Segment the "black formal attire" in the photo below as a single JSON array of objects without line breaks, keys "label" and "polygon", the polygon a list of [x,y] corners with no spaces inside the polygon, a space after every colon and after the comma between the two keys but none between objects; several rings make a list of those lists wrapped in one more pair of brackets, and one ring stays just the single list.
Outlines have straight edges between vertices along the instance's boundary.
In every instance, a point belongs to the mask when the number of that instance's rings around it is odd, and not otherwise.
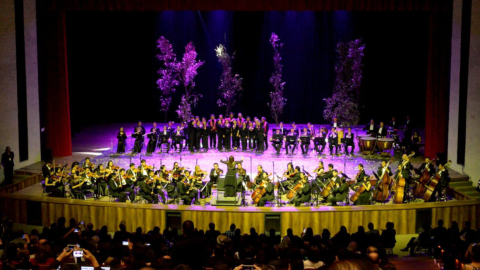
[{"label": "black formal attire", "polygon": [[449,175],[448,170],[444,169],[443,171],[439,171],[438,170],[437,175],[440,175],[440,178],[436,187],[430,198],[430,201],[435,201],[441,194],[442,190],[448,188],[450,180],[450,176]]},{"label": "black formal attire", "polygon": [[224,130],[224,146],[227,151],[230,151],[231,149],[231,144],[232,138],[231,140],[232,134],[232,128],[230,127],[225,127]]},{"label": "black formal attire", "polygon": [[158,128],[154,128],[152,127],[149,134],[147,134],[147,136],[149,139],[149,141],[147,145],[147,153],[152,153],[155,151],[157,144],[158,139],[158,135],[159,131]]},{"label": "black formal attire", "polygon": [[257,145],[256,144],[256,139],[257,139],[255,127],[253,125],[253,127],[248,129],[248,134],[249,140],[248,138],[249,144],[249,150],[253,150],[256,149]]},{"label": "black formal attire", "polygon": [[349,191],[349,187],[348,183],[344,182],[346,183],[341,183],[339,187],[333,191],[333,197],[331,198],[331,202],[333,206],[337,205],[337,203],[345,200],[347,196]]},{"label": "black formal attire", "polygon": [[244,161],[234,161],[232,164],[227,161],[220,160],[220,162],[226,164],[228,169],[226,174],[225,181],[225,195],[226,197],[231,196],[235,196],[236,190],[236,166],[238,163],[242,163]]},{"label": "black formal attire", "polygon": [[264,146],[264,150],[268,150],[268,137],[269,127],[269,123],[265,121],[266,122],[261,123],[262,125],[263,131],[264,137],[263,135]]},{"label": "black formal attire", "polygon": [[382,247],[385,248],[392,248],[395,246],[396,242],[395,235],[396,237],[396,231],[393,229],[386,229],[385,231],[384,229],[381,235],[381,239]]},{"label": "black formal attire", "polygon": [[274,199],[274,186],[273,184],[269,182],[266,186],[265,188],[266,190],[265,194],[261,197],[257,205],[258,206],[265,206],[266,202],[269,201],[273,201]]},{"label": "black formal attire", "polygon": [[[363,181],[365,176],[365,172],[363,168],[362,170],[359,171],[356,176],[356,181],[357,183]],[[353,188],[353,187],[357,184],[353,183],[349,186]]]},{"label": "black formal attire", "polygon": [[418,170],[419,172],[417,173],[422,174],[427,167],[428,167],[429,171],[431,176],[435,175],[436,170],[434,165],[430,162],[427,166],[427,163],[423,162],[425,163],[422,163]]},{"label": "black formal attire", "polygon": [[232,146],[235,148],[239,148],[240,138],[236,135],[238,134],[240,129],[238,125],[234,127],[233,124],[231,128],[232,132]]},{"label": "black formal attire", "polygon": [[208,148],[209,141],[209,137],[210,129],[211,129],[209,125],[205,126],[201,129],[202,146],[205,151],[208,151],[209,147]]},{"label": "black formal attire", "polygon": [[4,169],[4,180],[3,185],[7,185],[13,183],[14,165],[14,152],[4,152],[1,159],[1,163]]},{"label": "black formal attire", "polygon": [[[355,149],[355,145],[354,140],[355,134],[351,132],[347,132],[344,136],[344,140],[345,140],[346,147],[345,152],[346,150],[347,154],[353,155]],[[351,146],[351,150],[349,154],[348,150],[348,147]]]},{"label": "black formal attire", "polygon": [[134,153],[140,153],[143,145],[144,140],[143,135],[144,134],[139,133],[136,133],[132,134],[132,137],[135,138],[134,147]]},{"label": "black formal attire", "polygon": [[[370,205],[371,192],[370,190],[366,190],[362,193],[361,193],[357,200],[355,201],[354,205]],[[357,186],[361,186],[363,183],[367,183],[364,181],[360,181],[362,182],[357,182]]]},{"label": "black formal attire", "polygon": [[215,150],[217,141],[216,138],[216,129],[215,124],[216,126],[215,120],[211,120],[211,118],[208,122],[209,127],[210,127],[209,132],[209,136],[210,148]]},{"label": "black formal attire", "polygon": [[256,127],[257,144],[257,151],[263,152],[265,148],[264,149],[265,137],[264,128],[260,123],[260,125]]},{"label": "black formal attire", "polygon": [[239,133],[241,141],[242,149],[242,151],[246,151],[247,149],[247,144],[249,132],[247,127],[243,128],[243,127],[239,129]]},{"label": "black formal attire", "polygon": [[127,197],[127,195],[117,183],[114,179],[111,179],[109,182],[110,191],[110,195],[115,198],[119,198],[119,202],[125,202]]},{"label": "black formal attire", "polygon": [[121,135],[120,132],[117,135],[118,142],[117,145],[117,153],[123,153],[125,152],[126,142],[127,137],[124,131],[123,135],[122,133]]},{"label": "black formal attire", "polygon": [[[168,194],[168,188],[169,184],[166,185],[164,189],[163,184],[163,182],[157,181],[159,180],[155,180],[152,184],[154,194],[156,195],[154,196],[158,203],[158,195],[161,197],[163,205],[164,204],[166,204],[166,200],[164,190],[166,188]],[[160,173],[160,177],[166,179],[167,176],[163,175],[163,173]],[[152,178],[149,176],[148,180],[150,180]]]},{"label": "black formal attire", "polygon": [[[287,193],[289,191],[288,186],[294,187],[298,182],[300,179],[300,173],[296,172],[298,173],[291,172],[287,172],[288,176],[287,175],[287,180],[284,181],[280,183]],[[292,174],[293,174],[291,177],[289,176]]]},{"label": "black formal attire", "polygon": [[150,203],[153,203],[158,204],[158,198],[155,194],[151,194],[153,193],[152,189],[145,181],[141,180],[142,181],[138,181],[139,192],[140,196],[146,200]]},{"label": "black formal attire", "polygon": [[223,149],[224,139],[224,137],[223,139],[225,127],[222,123],[220,126],[217,122],[216,126],[217,132],[217,141],[218,151],[221,151]]},{"label": "black formal attire", "polygon": [[180,150],[179,148],[180,154],[183,148],[182,139],[181,137],[185,136],[184,135],[183,131],[176,131],[173,133],[172,134],[175,152],[178,148],[179,146]]},{"label": "black formal attire", "polygon": [[82,188],[81,184],[80,186],[81,180],[79,179],[75,180],[74,179],[71,183],[71,193],[73,194],[74,198],[79,199],[83,199],[83,195],[84,195]]},{"label": "black formal attire", "polygon": [[200,145],[202,138],[203,133],[202,128],[203,130],[203,125],[198,125],[200,126],[196,126],[195,135],[195,147],[196,151],[199,151],[201,147],[200,146]]},{"label": "black formal attire", "polygon": [[221,174],[223,174],[223,170],[219,169],[218,173],[214,170],[216,169],[212,169],[209,176],[210,180],[206,185],[207,185],[205,189],[205,194],[206,196],[210,196],[212,194],[211,189],[212,191],[212,186],[218,182],[218,179]]},{"label": "black formal attire", "polygon": [[383,127],[379,127],[378,131],[376,133],[377,138],[384,138],[386,137],[388,133],[386,128],[385,126]]},{"label": "black formal attire", "polygon": [[43,174],[45,181],[45,187],[47,192],[50,193],[50,196],[55,197],[64,197],[64,188],[61,182],[62,181],[57,181],[53,186],[49,186],[46,184],[49,184],[54,183],[54,179],[53,179],[51,174],[52,170],[51,169],[48,173],[48,167],[47,169],[44,165],[45,171],[42,167]]},{"label": "black formal attire", "polygon": [[194,152],[195,143],[195,139],[196,129],[197,129],[194,123],[194,121],[190,121],[188,124],[188,147],[190,152]]},{"label": "black formal attire", "polygon": [[310,138],[308,133],[302,133],[300,137],[301,146],[302,154],[307,155],[308,153],[309,148],[310,144]]},{"label": "black formal attire", "polygon": [[[316,134],[314,138],[314,144],[315,150],[318,154],[322,153],[325,147],[326,143],[325,138],[326,140],[327,133],[323,131],[318,131],[320,132]],[[321,146],[321,149],[318,148]]]},{"label": "black formal attire", "polygon": [[295,206],[299,206],[303,203],[308,202],[311,200],[311,187],[307,180],[307,182],[303,185],[303,186],[297,193],[293,201],[294,202]]},{"label": "black formal attire", "polygon": [[189,187],[186,186],[185,183],[182,182],[178,184],[178,190],[180,197],[183,201],[185,205],[190,205],[194,199],[197,201],[197,192],[192,191],[194,190],[189,191]]},{"label": "black formal attire", "polygon": [[[283,139],[275,139],[272,135],[271,141],[273,146],[276,151],[277,154],[279,154],[281,150],[283,143]],[[273,134],[276,135],[278,134]]]},{"label": "black formal attire", "polygon": [[376,135],[376,130],[377,132],[378,128],[375,124],[370,124],[370,123],[366,125],[364,129],[365,130],[367,131],[367,134],[369,134],[373,137],[377,136]]},{"label": "black formal attire", "polygon": [[410,171],[411,167],[411,164],[409,160],[408,162],[402,162],[402,177],[405,178],[406,182],[409,183],[410,183],[411,177]]},{"label": "black formal attire", "polygon": [[162,146],[164,144],[166,145],[167,149],[167,154],[168,154],[171,147],[170,141],[169,141],[171,134],[168,130],[164,130],[160,133],[159,134],[159,140],[158,144],[161,151],[163,151]]},{"label": "black formal attire", "polygon": [[[297,146],[297,134],[293,133],[289,133],[286,138],[286,145],[285,143],[286,154],[289,154],[289,149],[290,149],[292,154],[294,154],[295,150]],[[288,137],[291,136],[295,136],[291,138]]]},{"label": "black formal attire", "polygon": [[333,155],[333,149],[335,149],[335,154],[339,153],[338,152],[338,134],[335,132],[330,132],[328,137],[330,152],[331,155]]}]

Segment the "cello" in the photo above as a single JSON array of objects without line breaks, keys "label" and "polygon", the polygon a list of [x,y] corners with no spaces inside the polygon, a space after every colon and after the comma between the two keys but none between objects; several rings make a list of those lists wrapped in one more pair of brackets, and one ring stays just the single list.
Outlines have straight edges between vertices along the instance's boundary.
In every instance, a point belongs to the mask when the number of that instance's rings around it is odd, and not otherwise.
[{"label": "cello", "polygon": [[[392,183],[392,179],[388,173],[387,174],[387,169],[385,169],[383,173],[380,177],[380,182],[376,185],[377,187],[375,191],[374,198],[376,201],[380,202],[384,202],[388,199],[390,190],[390,186]],[[394,158],[393,158],[387,163],[385,168],[388,168],[388,167],[394,160]]]},{"label": "cello", "polygon": [[366,191],[366,189],[365,185],[362,184],[362,185],[358,187],[357,191],[355,193],[350,199],[352,203],[355,203],[358,199],[361,194],[365,191]]},{"label": "cello", "polygon": [[[331,192],[333,192],[335,188],[336,183],[331,179],[329,181],[324,187],[321,193],[321,197],[322,196],[325,198],[329,196]],[[339,174],[342,174],[343,172],[344,171],[340,171]]]},{"label": "cello", "polygon": [[263,180],[262,183],[259,184],[254,191],[251,196],[254,204],[257,204],[259,201],[263,196],[266,192],[266,184],[267,184],[265,180]]},{"label": "cello", "polygon": [[[433,177],[432,177],[426,188],[425,194],[423,196],[424,201],[427,202],[429,201],[439,181],[441,177],[438,173]],[[450,166],[452,161],[450,159],[450,161],[442,167],[446,168]]]}]

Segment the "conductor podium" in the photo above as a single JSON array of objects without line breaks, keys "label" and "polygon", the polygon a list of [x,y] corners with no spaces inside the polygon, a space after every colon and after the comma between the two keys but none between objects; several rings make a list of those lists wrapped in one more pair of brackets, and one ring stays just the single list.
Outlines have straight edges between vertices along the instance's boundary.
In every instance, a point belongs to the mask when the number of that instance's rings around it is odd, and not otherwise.
[{"label": "conductor podium", "polygon": [[212,196],[211,205],[226,206],[240,206],[242,201],[241,199],[242,183],[242,178],[235,174],[227,175],[219,177],[217,183],[217,189],[216,196]]}]

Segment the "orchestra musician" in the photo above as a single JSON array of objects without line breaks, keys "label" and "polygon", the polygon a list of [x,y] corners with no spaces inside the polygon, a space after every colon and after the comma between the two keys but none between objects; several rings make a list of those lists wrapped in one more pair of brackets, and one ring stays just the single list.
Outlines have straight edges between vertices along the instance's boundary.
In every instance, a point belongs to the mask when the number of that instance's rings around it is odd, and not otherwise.
[{"label": "orchestra musician", "polygon": [[300,184],[301,188],[297,191],[294,197],[294,198],[290,201],[294,203],[296,207],[300,206],[302,203],[309,202],[311,198],[311,187],[306,176],[304,172],[300,172],[299,175],[299,181],[297,185]]},{"label": "orchestra musician", "polygon": [[309,138],[310,136],[308,132],[307,127],[304,127],[302,133],[301,132],[300,137],[298,140],[301,144],[301,148],[303,156],[308,154],[308,150],[310,145],[310,141]]},{"label": "orchestra musician", "polygon": [[[156,176],[154,171],[149,169],[148,172],[148,177],[145,181],[148,183],[146,184],[150,183],[151,190],[153,191],[154,196],[154,200],[157,205],[158,201],[158,195],[160,195],[163,204],[166,204],[166,200],[164,192],[164,183],[168,184],[170,182],[163,177],[166,176],[162,173],[162,167],[160,171],[162,175]],[[164,165],[162,165],[163,167],[163,173],[166,170]],[[167,175],[166,175],[167,178],[169,176]]]},{"label": "orchestra musician", "polygon": [[108,176],[108,183],[110,191],[110,195],[115,198],[119,198],[119,202],[126,202],[127,196],[126,192],[122,190],[122,185],[119,179],[121,179],[114,176],[116,175],[112,174]]},{"label": "orchestra musician", "polygon": [[438,166],[438,171],[434,177],[439,177],[438,184],[437,184],[431,197],[430,196],[430,201],[434,201],[438,200],[438,201],[442,200],[446,200],[446,197],[444,197],[446,193],[446,189],[448,188],[450,180],[450,177],[448,171],[446,169],[444,164],[439,163]]},{"label": "orchestra musician", "polygon": [[358,172],[356,176],[356,181],[358,182],[363,180],[365,176],[365,172],[363,164],[360,164],[357,166],[359,171]]},{"label": "orchestra musician", "polygon": [[329,145],[330,151],[330,155],[333,155],[333,148],[335,148],[335,154],[338,154],[338,135],[336,129],[337,128],[332,127],[331,131],[328,136]]},{"label": "orchestra musician", "polygon": [[68,179],[68,182],[73,181],[75,181],[80,178],[80,170],[79,163],[76,161],[75,160],[72,164],[70,176],[70,179]]},{"label": "orchestra musician", "polygon": [[133,138],[135,138],[134,148],[133,153],[140,153],[141,151],[142,145],[144,141],[142,130],[142,127],[136,127],[134,132],[132,135]]},{"label": "orchestra musician", "polygon": [[278,130],[280,130],[280,134],[285,135],[287,134],[287,129],[284,128],[284,126],[283,122],[280,122],[279,125]]},{"label": "orchestra musician", "polygon": [[[150,154],[154,152],[156,148],[158,139],[159,128],[158,130],[157,125],[154,121],[153,126],[150,130],[150,132],[147,136],[149,139],[149,141],[147,145],[147,153]],[[165,131],[165,126],[164,129]]]},{"label": "orchestra musician", "polygon": [[[218,182],[218,179],[221,174],[223,174],[223,170],[218,167],[218,163],[214,163],[214,167],[211,171],[209,176],[210,180],[206,185],[207,185],[205,189],[205,194],[206,196],[210,196],[212,194],[211,189],[212,191],[212,186]],[[240,162],[239,164],[241,164]]]},{"label": "orchestra musician", "polygon": [[44,180],[49,177],[53,174],[55,173],[55,172],[50,160],[48,160],[45,165],[42,166],[42,173]]},{"label": "orchestra musician", "polygon": [[[318,155],[321,155],[323,153],[326,143],[325,139],[327,135],[326,131],[325,131],[324,127],[321,127],[318,133],[315,134],[313,139],[314,143],[315,151],[316,151]],[[319,146],[322,146],[321,150],[320,148],[319,150]]]},{"label": "orchestra musician", "polygon": [[178,190],[180,197],[183,201],[185,205],[190,205],[194,199],[194,204],[198,205],[200,204],[198,200],[197,192],[194,188],[195,178],[194,180],[192,176],[190,176],[190,172],[188,170],[184,172],[185,181],[183,181],[179,182],[178,186]]},{"label": "orchestra musician", "polygon": [[[135,169],[135,165],[134,163],[130,163],[130,167],[129,168],[126,172],[125,183],[121,183],[124,191],[129,193],[129,198],[132,202],[134,199],[134,190],[132,187],[135,185],[138,178],[140,174],[145,177],[146,173],[144,174],[139,172],[139,170]],[[143,159],[142,161],[142,165],[138,167],[141,167],[145,163]],[[121,174],[119,177],[120,179],[121,177],[123,182],[123,177]]]},{"label": "orchestra musician", "polygon": [[86,180],[85,178],[79,177],[77,178],[75,178],[70,182],[71,186],[71,193],[73,194],[74,198],[83,198],[84,194],[82,187]]},{"label": "orchestra musician", "polygon": [[263,134],[264,148],[263,148],[265,151],[268,150],[268,137],[269,127],[269,123],[267,122],[265,117],[262,117],[261,120],[261,125],[263,130]]},{"label": "orchestra musician", "polygon": [[360,186],[361,186],[365,187],[365,191],[362,192],[358,198],[354,203],[354,205],[368,205],[370,204],[371,192],[371,184],[369,180],[370,175],[364,175],[364,177],[361,181],[357,182],[354,188],[352,189],[356,190],[360,188]]},{"label": "orchestra musician", "polygon": [[279,136],[283,134],[281,134],[281,129],[277,129],[275,135],[277,136],[272,136],[270,139],[275,150],[277,155],[280,154],[281,149],[283,144],[283,140],[284,140],[283,136]]},{"label": "orchestra musician", "polygon": [[154,192],[154,188],[148,185],[146,181],[150,180],[152,178],[145,178],[143,175],[137,178],[137,184],[139,188],[139,195],[149,203],[159,204],[158,203],[158,198],[155,194]]},{"label": "orchestra musician", "polygon": [[387,173],[390,176],[392,176],[392,172],[390,168],[390,167],[387,166],[387,162],[382,160],[380,168],[379,166],[377,170],[377,174],[380,178],[385,174],[383,173]]},{"label": "orchestra musician", "polygon": [[86,167],[90,168],[91,172],[92,170],[93,172],[95,165],[91,162],[89,157],[86,157],[84,162],[82,166],[83,169],[88,168]]},{"label": "orchestra musician", "polygon": [[287,171],[285,171],[283,177],[285,177],[286,180],[280,183],[285,191],[288,192],[289,189],[295,186],[300,179],[300,173],[299,175],[300,169],[299,165],[294,168],[292,163],[288,163],[287,166]]},{"label": "orchestra musician", "polygon": [[55,197],[64,197],[64,187],[62,183],[62,172],[61,168],[57,168],[58,172],[53,168],[49,162],[47,162],[47,164],[42,168],[44,180],[45,180],[45,184],[44,184],[47,192],[50,193],[50,196]]},{"label": "orchestra musician", "polygon": [[291,154],[294,154],[295,150],[297,146],[297,140],[296,138],[298,134],[292,123],[292,129],[291,127],[290,131],[284,139],[285,141],[285,145],[286,153],[288,156],[289,152],[289,148],[291,150]]},{"label": "orchestra musician", "polygon": [[167,127],[167,131],[171,134],[175,132],[176,129],[175,128],[173,125],[174,123],[174,121],[169,121],[167,125],[168,125]]},{"label": "orchestra musician", "polygon": [[415,130],[413,133],[413,135],[411,137],[411,151],[418,153],[418,150],[420,146],[422,143],[422,139],[418,132],[418,131]]},{"label": "orchestra musician", "polygon": [[424,163],[422,163],[420,167],[417,170],[419,173],[420,174],[424,172],[424,170],[428,170],[432,176],[435,175],[435,167],[432,162],[430,158],[429,157],[425,157]]},{"label": "orchestra musician", "polygon": [[[258,185],[264,180],[264,172],[266,173],[261,165],[258,165],[257,168],[257,174],[255,178],[254,177],[254,182],[252,184],[252,189],[255,189],[257,185]],[[265,174],[265,175],[269,175],[267,174],[269,173]]]},{"label": "orchestra musician", "polygon": [[307,124],[307,129],[310,136],[314,137],[315,133],[315,129],[313,125],[309,122]]},{"label": "orchestra musician", "polygon": [[239,136],[241,140],[242,150],[242,151],[246,151],[247,149],[247,142],[249,138],[249,133],[246,120],[245,122],[244,120],[241,127],[238,131],[237,136]]},{"label": "orchestra musician", "polygon": [[[106,176],[106,172],[103,166],[103,164],[99,164],[95,170],[97,188],[97,196],[99,197],[107,195],[108,181],[107,182],[108,176]],[[124,172],[126,170],[122,169],[120,169]]]},{"label": "orchestra musician", "polygon": [[[349,127],[347,132],[344,137],[346,148],[345,150],[347,154],[348,155],[352,156],[354,152],[355,148],[355,145],[354,140],[355,134],[353,133],[352,132],[351,128]],[[351,146],[351,150],[349,154],[348,150],[348,147]]]},{"label": "orchestra musician", "polygon": [[203,179],[205,179],[208,173],[205,171],[201,170],[200,166],[198,165],[196,165],[193,173],[193,177],[196,181],[195,186],[196,189],[201,190],[203,187]]},{"label": "orchestra musician", "polygon": [[175,185],[175,183],[171,182],[170,179],[170,174],[174,172],[172,171],[167,171],[165,165],[160,165],[160,170],[154,173],[155,174],[153,175],[158,174],[158,176],[156,180],[157,187],[155,191],[157,195],[158,193],[162,197],[162,201],[165,205],[169,203],[165,200],[164,191],[165,189],[170,199],[174,197]]},{"label": "orchestra musician", "polygon": [[94,184],[93,173],[91,173],[90,167],[86,167],[84,170],[84,173],[80,176],[82,177],[84,181],[82,187],[81,185],[81,190],[82,190],[84,194],[89,192],[94,193]]},{"label": "orchestra musician", "polygon": [[266,202],[275,200],[274,199],[274,186],[271,182],[269,177],[268,177],[266,172],[263,172],[262,175],[262,182],[264,182],[265,187],[260,187],[265,189],[265,192],[258,202],[257,206],[261,207],[265,206]]},{"label": "orchestra musician", "polygon": [[184,136],[184,132],[182,131],[180,126],[177,126],[177,127],[176,131],[172,134],[175,151],[177,151],[178,147],[180,148],[179,151],[180,155],[183,148],[183,144],[182,141]]},{"label": "orchestra musician", "polygon": [[169,130],[168,131],[167,126],[163,126],[163,129],[161,133],[159,133],[159,140],[158,145],[160,149],[161,152],[163,152],[162,145],[166,144],[167,154],[168,154],[171,147],[171,134]]},{"label": "orchestra musician", "polygon": [[405,154],[402,156],[402,160],[403,160],[401,164],[402,166],[402,174],[403,178],[405,178],[406,183],[410,183],[411,179],[411,175],[410,173],[411,167],[411,163],[407,154]]},{"label": "orchestra musician", "polygon": [[[242,163],[238,163],[237,166],[237,171],[239,178],[241,178],[243,182],[248,183],[250,182],[250,178],[248,174],[247,176],[246,170],[243,168]],[[238,184],[241,185],[241,183]]]},{"label": "orchestra musician", "polygon": [[367,132],[368,135],[369,133],[372,137],[376,137],[376,134],[377,128],[375,124],[373,119],[371,119],[370,123],[365,126],[364,130],[368,131]]},{"label": "orchestra musician", "polygon": [[377,132],[376,131],[377,138],[385,138],[387,135],[387,130],[384,126],[384,123],[382,122],[380,122],[380,126]]},{"label": "orchestra musician", "polygon": [[217,140],[216,139],[216,126],[215,115],[213,114],[211,114],[208,123],[209,128],[210,126],[209,133],[209,139],[210,147],[211,149],[215,149]]},{"label": "orchestra musician", "polygon": [[336,117],[334,117],[332,123],[331,122],[331,127],[338,128],[339,126],[339,124]]},{"label": "orchestra musician", "polygon": [[389,127],[394,130],[395,133],[398,128],[398,121],[397,123],[395,117],[392,117],[392,119],[390,123],[390,126]]},{"label": "orchestra musician", "polygon": [[[217,136],[217,141],[218,151],[222,151],[224,143],[224,133],[225,127],[223,123],[222,119],[218,119],[216,124]],[[223,117],[221,114],[219,117]]]},{"label": "orchestra musician", "polygon": [[323,161],[319,161],[318,166],[313,172],[316,176],[315,179],[312,184],[312,190],[316,192],[319,187],[323,186],[324,172],[324,166]]},{"label": "orchestra musician", "polygon": [[333,175],[335,183],[335,188],[332,192],[332,196],[327,199],[332,205],[333,206],[337,206],[338,204],[337,203],[345,200],[348,194],[349,190],[349,186],[345,179],[338,177],[338,172],[337,170],[333,170]]}]

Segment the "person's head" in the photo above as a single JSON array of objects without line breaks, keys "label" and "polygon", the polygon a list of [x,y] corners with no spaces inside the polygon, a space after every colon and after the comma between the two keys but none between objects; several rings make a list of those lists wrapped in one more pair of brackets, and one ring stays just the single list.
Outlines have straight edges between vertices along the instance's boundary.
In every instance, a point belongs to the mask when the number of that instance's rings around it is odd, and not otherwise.
[{"label": "person's head", "polygon": [[363,226],[358,226],[358,232],[361,233],[365,233],[365,230]]},{"label": "person's head", "polygon": [[153,128],[156,128],[157,126],[156,122],[153,122]]},{"label": "person's head", "polygon": [[258,165],[257,168],[258,172],[262,172],[263,171],[263,167],[260,165]]},{"label": "person's head", "polygon": [[215,223],[211,222],[209,224],[209,229],[211,230],[215,230]]},{"label": "person's head", "polygon": [[381,164],[382,167],[386,167],[386,161],[382,161]]},{"label": "person's head", "polygon": [[369,262],[374,265],[378,266],[380,263],[380,259],[379,254],[375,252],[372,252],[368,254],[368,260],[367,258],[368,262]]},{"label": "person's head", "polygon": [[370,222],[369,224],[368,222],[368,228],[369,230],[373,230],[374,228],[374,224]]},{"label": "person's head", "polygon": [[338,173],[339,172],[335,169],[331,171],[333,172],[332,173],[334,177],[337,177]]},{"label": "person's head", "polygon": [[191,220],[187,220],[183,222],[182,227],[182,231],[185,236],[192,236],[194,233],[194,224]]},{"label": "person's head", "polygon": [[90,158],[88,157],[85,158],[85,163],[90,163]]},{"label": "person's head", "polygon": [[276,134],[280,134],[280,129],[277,129],[276,132]]},{"label": "person's head", "polygon": [[214,164],[214,169],[217,170],[218,168],[218,163],[214,163],[213,166]]},{"label": "person's head", "polygon": [[425,163],[430,163],[430,158],[429,157],[425,157]]},{"label": "person's head", "polygon": [[392,222],[387,222],[386,225],[386,229],[392,230],[393,228],[394,230],[394,223]]},{"label": "person's head", "polygon": [[178,162],[174,162],[174,163],[173,167],[176,168],[178,168],[179,167]]},{"label": "person's head", "polygon": [[238,163],[237,165],[237,169],[242,169],[242,163]]},{"label": "person's head", "polygon": [[440,171],[444,170],[444,165],[440,163],[438,165],[439,172]]},{"label": "person's head", "polygon": [[328,166],[329,170],[333,170],[334,167],[333,164],[328,164]]},{"label": "person's head", "polygon": [[439,219],[437,222],[437,224],[440,228],[441,227],[445,224],[444,223],[443,219]]},{"label": "person's head", "polygon": [[235,162],[234,161],[234,157],[233,156],[229,156],[228,162],[231,163]]},{"label": "person's head", "polygon": [[113,162],[111,159],[109,162],[108,160],[107,167],[109,167],[113,166]]},{"label": "person's head", "polygon": [[181,130],[181,126],[177,126],[176,128],[178,132],[179,131]]},{"label": "person's head", "polygon": [[418,136],[418,131],[415,130],[413,134],[413,136]]},{"label": "person's head", "polygon": [[146,165],[146,160],[144,159],[141,160],[141,164],[142,166]]},{"label": "person's head", "polygon": [[336,132],[336,128],[334,127],[332,127],[331,131],[334,132]]},{"label": "person's head", "polygon": [[351,132],[351,127],[348,127],[348,132]]},{"label": "person's head", "polygon": [[472,228],[471,227],[471,222],[469,221],[465,221],[463,225],[463,228],[468,229]]},{"label": "person's head", "polygon": [[120,127],[119,131],[122,132],[124,132],[124,128],[122,127]]},{"label": "person's head", "polygon": [[323,167],[324,166],[323,161],[319,161],[319,167]]},{"label": "person's head", "polygon": [[290,161],[287,165],[287,169],[290,170],[294,169],[293,168],[293,165]]},{"label": "person's head", "polygon": [[295,167],[295,172],[299,172],[300,171],[300,167],[298,166]]},{"label": "person's head", "polygon": [[292,122],[291,126],[295,128],[296,127],[296,123],[294,122]]},{"label": "person's head", "polygon": [[129,165],[130,169],[134,169],[135,168],[135,164],[134,163],[130,163],[130,167]]},{"label": "person's head", "polygon": [[302,172],[300,173],[300,177],[304,183],[305,182],[307,181],[307,180],[305,176],[304,172]]},{"label": "person's head", "polygon": [[236,229],[236,226],[233,222],[230,226],[230,230],[233,231]]},{"label": "person's head", "polygon": [[383,127],[384,125],[384,123],[382,122],[380,122],[380,127]]},{"label": "person's head", "polygon": [[333,120],[335,122],[337,122],[337,117],[334,117]]},{"label": "person's head", "polygon": [[280,128],[283,128],[283,122],[280,122],[279,125]]},{"label": "person's head", "polygon": [[370,121],[370,124],[374,124],[374,120],[372,118]]},{"label": "person's head", "polygon": [[309,251],[308,254],[308,260],[314,263],[316,263],[320,261],[321,257],[321,253],[318,247],[316,246],[311,246]]},{"label": "person's head", "polygon": [[363,164],[359,164],[358,167],[359,170],[363,170],[364,167]]},{"label": "person's head", "polygon": [[302,260],[292,260],[289,265],[288,270],[304,270],[304,265]]},{"label": "person's head", "polygon": [[307,127],[304,127],[303,130],[306,134],[307,131]]}]

